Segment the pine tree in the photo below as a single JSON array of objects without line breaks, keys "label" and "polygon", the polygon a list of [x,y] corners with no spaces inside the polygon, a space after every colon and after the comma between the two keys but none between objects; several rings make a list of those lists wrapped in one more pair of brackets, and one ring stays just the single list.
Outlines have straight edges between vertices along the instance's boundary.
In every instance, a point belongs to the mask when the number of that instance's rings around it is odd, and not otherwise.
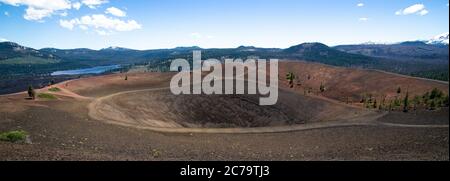
[{"label": "pine tree", "polygon": [[436,106],[435,101],[433,100],[431,100],[429,108],[431,110],[435,110]]},{"label": "pine tree", "polygon": [[291,72],[290,72],[286,74],[286,79],[288,80],[290,88],[293,88],[293,82],[295,78],[294,74]]},{"label": "pine tree", "polygon": [[320,91],[323,92],[325,91],[325,87],[322,82],[320,86]]},{"label": "pine tree", "polygon": [[31,86],[33,85],[29,85],[28,90],[28,94],[30,98],[34,100],[35,98],[35,91],[33,87]]},{"label": "pine tree", "polygon": [[409,93],[407,90],[403,103],[404,107],[403,108],[403,112],[408,112],[409,100],[408,99]]}]

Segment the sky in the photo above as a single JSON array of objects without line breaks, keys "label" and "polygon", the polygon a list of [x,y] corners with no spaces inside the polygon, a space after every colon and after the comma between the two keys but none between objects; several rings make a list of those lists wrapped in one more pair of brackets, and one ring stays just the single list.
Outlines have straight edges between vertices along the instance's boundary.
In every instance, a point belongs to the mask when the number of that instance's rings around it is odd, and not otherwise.
[{"label": "sky", "polygon": [[171,48],[183,46],[199,46],[203,48],[230,48],[242,45],[272,48],[285,48],[305,42],[320,42],[331,46],[345,44],[355,44],[368,42],[389,43],[411,40],[425,40],[449,31],[449,11],[448,0],[288,0],[0,0],[0,41],[12,41],[28,47],[37,48],[55,47],[64,49],[77,48],[99,49],[114,46],[144,50],[148,49]]}]

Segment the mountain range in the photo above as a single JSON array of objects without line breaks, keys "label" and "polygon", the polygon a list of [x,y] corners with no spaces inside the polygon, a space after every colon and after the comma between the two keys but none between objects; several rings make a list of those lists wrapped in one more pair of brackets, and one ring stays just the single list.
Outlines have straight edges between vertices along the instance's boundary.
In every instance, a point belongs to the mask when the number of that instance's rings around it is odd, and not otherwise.
[{"label": "mountain range", "polygon": [[170,49],[136,50],[119,47],[112,47],[96,50],[84,48],[74,49],[62,49],[52,48],[34,49],[11,42],[0,42],[0,78],[4,79],[12,76],[31,75],[47,75],[54,71],[118,64],[123,65],[146,65],[166,71],[172,59],[181,58],[192,59],[192,50],[202,50],[202,59],[214,58],[222,60],[226,58],[238,58],[247,59],[247,57],[274,58],[285,60],[299,60],[315,62],[337,66],[377,69],[409,75],[448,81],[448,64],[449,60],[448,39],[448,32],[426,41],[410,41],[393,44],[374,44],[342,45],[331,47],[321,43],[304,43],[284,49],[276,48],[260,48],[252,46],[240,46],[236,48],[214,48],[204,49],[196,46],[190,47],[179,47]]}]

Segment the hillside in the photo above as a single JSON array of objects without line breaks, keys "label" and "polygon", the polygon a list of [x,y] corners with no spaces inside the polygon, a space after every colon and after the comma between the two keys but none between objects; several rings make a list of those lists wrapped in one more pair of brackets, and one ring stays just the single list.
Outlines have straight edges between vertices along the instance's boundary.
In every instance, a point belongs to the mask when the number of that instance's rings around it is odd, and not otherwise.
[{"label": "hillside", "polygon": [[376,64],[376,59],[362,55],[352,54],[354,53],[348,53],[331,48],[323,44],[319,43],[306,43],[294,46],[293,46],[282,51],[289,57],[293,58],[318,62],[331,65],[351,67],[364,67],[368,66],[372,64]]},{"label": "hillside", "polygon": [[23,57],[33,58],[48,59],[57,59],[59,58],[50,53],[44,51],[40,51],[35,49],[19,45],[19,44],[11,42],[0,42],[0,61],[2,61],[14,58]]},{"label": "hillside", "polygon": [[[433,81],[396,74],[388,73],[376,70],[369,70],[350,68],[345,68],[325,65],[321,64],[298,61],[287,61],[279,64],[279,72],[282,76],[291,71],[295,77],[293,90],[303,94],[306,91],[316,95],[325,97],[342,102],[358,103],[364,95],[370,95],[377,99],[379,104],[384,98],[386,102],[399,97],[404,97],[407,91],[410,97],[419,96],[436,88],[448,95],[448,83],[440,81]],[[287,87],[287,80],[283,77],[280,78],[281,86]],[[400,87],[403,91],[398,94],[396,90]],[[323,85],[325,91],[321,92],[319,87]]]},{"label": "hillside", "polygon": [[448,81],[449,49],[448,45],[442,44],[428,44],[422,41],[411,41],[409,42],[404,42],[396,44],[373,44],[351,45],[344,45],[333,47],[336,49],[345,52],[373,57],[381,59],[380,63],[376,68],[382,70],[420,77]]}]

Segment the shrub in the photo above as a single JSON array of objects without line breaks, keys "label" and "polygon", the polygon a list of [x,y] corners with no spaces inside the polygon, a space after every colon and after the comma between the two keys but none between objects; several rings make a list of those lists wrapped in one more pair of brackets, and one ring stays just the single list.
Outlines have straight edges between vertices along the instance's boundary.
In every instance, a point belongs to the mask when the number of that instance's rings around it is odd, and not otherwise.
[{"label": "shrub", "polygon": [[28,95],[31,99],[35,99],[35,92],[34,88],[30,85],[29,85],[28,89],[27,93],[28,91]]},{"label": "shrub", "polygon": [[27,135],[28,134],[24,131],[20,130],[21,131],[12,131],[1,133],[0,134],[0,140],[3,141],[15,142],[20,141],[24,141],[26,139]]},{"label": "shrub", "polygon": [[40,93],[39,95],[38,93],[38,97],[44,99],[52,99],[50,100],[56,99],[56,96],[55,96],[51,94],[44,93]]},{"label": "shrub", "polygon": [[52,92],[57,92],[62,91],[57,87],[54,87],[47,89]]}]

